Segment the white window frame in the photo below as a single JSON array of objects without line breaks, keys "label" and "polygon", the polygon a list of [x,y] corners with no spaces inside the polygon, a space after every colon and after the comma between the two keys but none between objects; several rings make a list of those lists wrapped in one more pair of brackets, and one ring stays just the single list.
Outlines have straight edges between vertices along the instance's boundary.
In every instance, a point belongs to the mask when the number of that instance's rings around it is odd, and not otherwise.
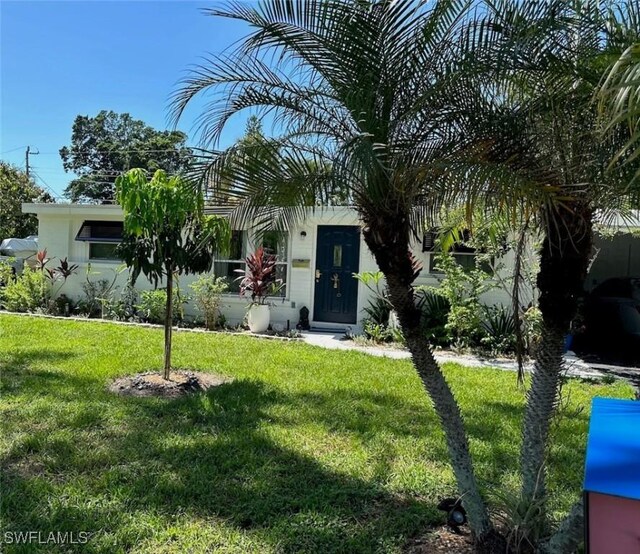
[{"label": "white window frame", "polygon": [[[258,246],[255,236],[245,229],[234,229],[233,232],[241,232],[243,237],[242,241],[242,253],[244,257],[240,259],[224,258],[214,258],[213,272],[216,277],[222,276],[230,279],[229,275],[218,275],[215,271],[215,264],[222,263],[242,265],[242,269],[246,268],[246,263],[245,259],[249,252],[254,251]],[[286,243],[287,259],[284,261],[276,261],[276,265],[286,267],[285,272],[286,278],[285,285],[282,296],[271,297],[273,301],[289,301],[289,288],[291,276],[291,251],[292,247],[291,234],[289,231],[284,231],[287,235],[287,245]],[[224,292],[224,296],[233,298],[238,296],[238,292],[234,291]],[[238,274],[234,279],[241,275]]]},{"label": "white window frame", "polygon": [[120,258],[96,258],[91,256],[91,244],[109,244],[113,245],[117,247],[121,242],[106,241],[102,241],[96,240],[94,241],[87,241],[87,259],[89,262],[106,263],[120,264],[124,261]]}]

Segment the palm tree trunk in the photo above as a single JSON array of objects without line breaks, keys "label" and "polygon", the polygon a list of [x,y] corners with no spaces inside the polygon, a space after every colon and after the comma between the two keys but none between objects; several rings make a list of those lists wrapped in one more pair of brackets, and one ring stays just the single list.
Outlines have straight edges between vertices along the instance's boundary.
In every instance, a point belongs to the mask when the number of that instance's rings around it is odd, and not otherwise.
[{"label": "palm tree trunk", "polygon": [[412,284],[420,270],[409,250],[408,232],[397,231],[398,225],[390,229],[389,224],[394,225],[394,220],[390,218],[384,228],[365,228],[364,237],[386,279],[389,292],[389,298],[397,313],[406,342],[412,356],[412,361],[444,429],[446,441],[459,492],[468,515],[469,523],[477,543],[478,552],[495,553],[506,551],[506,542],[494,529],[476,480],[463,418],[453,394],[435,358],[421,327],[421,312],[416,306]]},{"label": "palm tree trunk", "polygon": [[568,515],[563,521],[547,543],[543,544],[539,550],[540,554],[572,554],[576,552],[583,538],[584,522],[584,509],[582,500],[579,500],[572,508]]},{"label": "palm tree trunk", "polygon": [[523,432],[523,441],[521,453],[522,493],[524,502],[528,505],[537,498],[544,498],[546,491],[544,465],[550,425],[557,401],[561,376],[563,368],[564,337],[568,329],[553,328],[544,324],[541,340],[537,351],[531,385],[527,395],[527,402],[524,419]]},{"label": "palm tree trunk", "polygon": [[563,360],[564,341],[578,308],[578,300],[582,293],[591,254],[592,236],[592,213],[578,202],[571,209],[565,209],[559,214],[549,214],[548,220],[557,223],[547,229],[540,255],[540,268],[537,279],[540,296],[539,305],[543,320],[542,340],[537,350],[531,386],[527,394],[527,402],[525,410],[521,455],[522,499],[528,504],[538,500],[544,501],[546,494],[546,480],[545,461],[550,428],[559,395],[560,381],[564,369]]},{"label": "palm tree trunk", "polygon": [[173,291],[173,272],[171,267],[167,271],[167,285],[166,289],[167,295],[164,325],[164,371],[163,375],[164,379],[169,380],[170,377],[171,363],[172,333]]},{"label": "palm tree trunk", "polygon": [[416,309],[412,289],[401,285],[394,274],[386,275],[390,299],[398,315],[407,345],[412,355],[412,361],[427,393],[431,399],[444,430],[448,450],[460,495],[468,515],[470,525],[478,542],[486,542],[491,535],[493,529],[485,503],[481,496],[475,476],[462,414],[451,390],[439,366],[434,357],[430,346],[420,327],[420,312]]}]

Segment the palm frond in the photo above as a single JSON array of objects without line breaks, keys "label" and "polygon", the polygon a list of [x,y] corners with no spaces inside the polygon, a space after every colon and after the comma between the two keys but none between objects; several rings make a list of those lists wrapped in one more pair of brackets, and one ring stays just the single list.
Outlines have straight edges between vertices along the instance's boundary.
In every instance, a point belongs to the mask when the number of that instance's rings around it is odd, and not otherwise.
[{"label": "palm frond", "polygon": [[600,109],[607,119],[605,130],[610,131],[621,123],[628,126],[630,137],[624,146],[617,152],[612,161],[612,165],[621,162],[625,164],[637,163],[640,153],[640,42],[628,47],[609,71],[600,91]]}]

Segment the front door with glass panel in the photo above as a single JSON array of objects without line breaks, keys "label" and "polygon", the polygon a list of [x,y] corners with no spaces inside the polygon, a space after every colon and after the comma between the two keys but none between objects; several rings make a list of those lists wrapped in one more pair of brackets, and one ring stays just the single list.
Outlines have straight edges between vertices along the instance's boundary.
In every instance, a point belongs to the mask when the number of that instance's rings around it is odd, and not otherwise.
[{"label": "front door with glass panel", "polygon": [[354,324],[357,320],[357,302],[358,282],[353,276],[359,269],[360,229],[355,226],[318,226],[316,265],[314,276],[315,286],[314,321],[349,324]]}]

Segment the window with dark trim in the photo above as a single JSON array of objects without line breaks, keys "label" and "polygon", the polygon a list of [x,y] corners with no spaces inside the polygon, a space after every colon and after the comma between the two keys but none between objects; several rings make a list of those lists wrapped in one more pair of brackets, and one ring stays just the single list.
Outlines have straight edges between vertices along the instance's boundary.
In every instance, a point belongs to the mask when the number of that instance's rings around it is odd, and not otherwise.
[{"label": "window with dark trim", "polygon": [[[456,242],[451,249],[452,253],[468,254],[472,254],[476,253],[476,249],[466,245],[471,239],[471,235],[470,231],[465,229],[462,232],[461,240]],[[436,243],[438,238],[438,234],[437,230],[431,230],[424,233],[422,244],[422,252],[434,252],[436,249]]]},{"label": "window with dark trim", "polygon": [[437,236],[437,232],[433,231],[426,231],[423,236],[422,248],[422,252],[434,252]]},{"label": "window with dark trim", "polygon": [[84,221],[76,236],[76,240],[80,241],[91,242],[118,243],[122,241],[123,233],[123,222],[117,221]]},{"label": "window with dark trim", "polygon": [[288,242],[289,234],[285,231],[268,231],[264,233],[262,244],[266,253],[271,254],[276,256],[276,278],[280,283],[284,283],[286,286],[281,288],[278,295],[284,298],[287,294],[286,287],[288,268]]},{"label": "window with dark trim", "polygon": [[119,221],[109,221],[85,220],[82,225],[76,236],[76,241],[87,242],[89,246],[89,260],[118,261],[121,259],[116,253],[116,249],[122,240],[123,234],[123,222]]},{"label": "window with dark trim", "polygon": [[[466,271],[472,270],[476,265],[476,256],[484,251],[466,245],[467,242],[471,240],[471,235],[470,231],[465,229],[462,233],[462,240],[454,244],[449,252],[457,263]],[[440,274],[443,272],[436,268],[436,256],[438,252],[436,248],[436,243],[438,236],[437,230],[429,230],[423,235],[422,252],[426,252],[430,254],[429,259],[429,274]],[[493,263],[483,262],[480,268],[491,276],[493,273]]]}]

